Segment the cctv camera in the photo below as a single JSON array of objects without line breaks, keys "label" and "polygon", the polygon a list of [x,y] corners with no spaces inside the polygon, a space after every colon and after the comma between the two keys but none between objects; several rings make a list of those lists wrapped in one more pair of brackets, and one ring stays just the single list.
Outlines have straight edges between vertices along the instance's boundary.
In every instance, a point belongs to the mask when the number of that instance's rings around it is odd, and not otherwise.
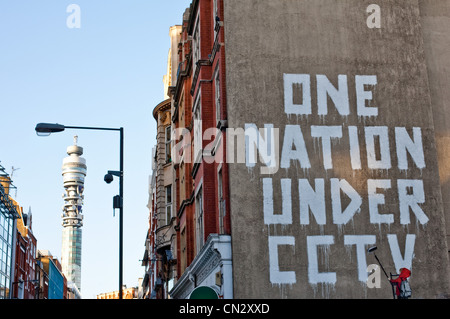
[{"label": "cctv camera", "polygon": [[109,174],[106,174],[104,178],[104,181],[108,184],[110,184],[113,180],[113,175]]}]

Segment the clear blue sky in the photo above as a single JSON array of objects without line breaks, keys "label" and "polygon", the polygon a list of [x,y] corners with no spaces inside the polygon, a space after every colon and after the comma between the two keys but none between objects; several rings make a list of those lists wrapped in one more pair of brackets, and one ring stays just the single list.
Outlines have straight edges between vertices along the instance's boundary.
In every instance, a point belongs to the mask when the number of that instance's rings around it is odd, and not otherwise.
[{"label": "clear blue sky", "polygon": [[[95,294],[118,290],[118,214],[113,218],[112,199],[118,192],[118,180],[108,186],[103,180],[106,170],[119,170],[119,134],[114,132],[78,131],[70,130],[47,137],[38,137],[34,130],[36,123],[44,122],[81,126],[125,127],[124,221],[124,283],[129,287],[138,286],[138,277],[143,277],[145,269],[141,266],[148,223],[148,178],[151,173],[151,150],[156,140],[156,124],[151,111],[164,97],[162,80],[167,68],[167,56],[170,44],[168,27],[181,23],[184,10],[190,5],[190,0],[161,1],[157,0],[0,0],[0,161],[10,174],[12,167],[21,169],[14,171],[13,180],[18,189],[15,197],[26,213],[31,206],[33,219],[33,232],[37,239],[39,249],[47,249],[60,260],[62,231],[61,220],[63,186],[61,172],[62,161],[66,155],[66,148],[73,143],[73,135],[78,134],[88,167],[85,190],[82,267],[82,293],[84,298],[95,298]],[[65,23],[69,14],[65,9],[71,4],[77,4],[81,9],[81,28],[69,29]]]}]

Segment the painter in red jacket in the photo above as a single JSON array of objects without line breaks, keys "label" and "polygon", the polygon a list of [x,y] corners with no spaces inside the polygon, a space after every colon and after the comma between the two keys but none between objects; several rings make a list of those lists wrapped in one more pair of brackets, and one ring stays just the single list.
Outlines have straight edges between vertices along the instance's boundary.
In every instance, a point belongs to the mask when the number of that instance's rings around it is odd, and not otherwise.
[{"label": "painter in red jacket", "polygon": [[402,281],[405,280],[411,276],[411,272],[409,269],[405,268],[400,268],[400,273],[397,279],[390,279],[391,283],[395,284],[396,290],[396,294],[398,298],[400,295],[400,286]]}]

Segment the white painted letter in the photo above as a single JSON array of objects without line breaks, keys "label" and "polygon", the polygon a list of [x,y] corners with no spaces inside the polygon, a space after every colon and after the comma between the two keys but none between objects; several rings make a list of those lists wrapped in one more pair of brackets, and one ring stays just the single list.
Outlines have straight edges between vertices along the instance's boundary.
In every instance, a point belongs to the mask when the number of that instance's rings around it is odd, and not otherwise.
[{"label": "white painted letter", "polygon": [[[368,167],[372,169],[391,169],[391,161],[390,152],[388,131],[388,127],[384,126],[374,126],[372,127],[365,127],[365,137],[366,143],[367,157]],[[378,161],[377,159],[375,147],[375,136],[379,136],[380,158]]]},{"label": "white painted letter", "polygon": [[328,115],[328,108],[327,104],[328,94],[334,103],[340,115],[345,116],[350,115],[349,99],[348,92],[347,75],[338,75],[338,85],[339,89],[336,89],[332,83],[328,80],[327,76],[323,75],[317,75],[317,92],[318,114],[321,115]]},{"label": "white painted letter", "polygon": [[285,245],[295,246],[295,241],[294,237],[290,236],[281,237],[269,236],[268,240],[269,242],[269,260],[270,282],[273,284],[292,284],[296,283],[296,276],[294,271],[280,271],[279,265],[278,246]]},{"label": "white painted letter", "polygon": [[414,212],[417,219],[421,224],[425,224],[430,220],[419,205],[425,203],[425,196],[423,182],[422,180],[398,180],[398,188],[400,211],[400,223],[403,225],[410,224],[410,208]]},{"label": "white painted letter", "polygon": [[365,75],[361,76],[357,75],[355,78],[356,86],[357,108],[357,114],[360,116],[378,116],[378,107],[366,107],[366,101],[371,101],[373,97],[372,91],[365,91],[365,85],[377,85],[377,76],[371,75],[373,76]]},{"label": "white painted letter", "polygon": [[[330,179],[331,185],[332,210],[333,218],[333,222],[338,225],[345,224],[352,219],[355,213],[359,213],[362,202],[362,198],[350,184],[344,179],[341,180],[333,178],[334,179]],[[345,210],[342,213],[341,196],[341,190],[346,194],[347,194],[351,201]]]},{"label": "white painted letter", "polygon": [[291,179],[281,179],[282,203],[282,214],[274,214],[273,191],[273,186],[271,178],[263,178],[263,194],[264,198],[263,202],[264,220],[265,224],[269,225],[270,224],[292,224],[292,210],[291,187]]},{"label": "white painted letter", "polygon": [[395,234],[388,234],[387,236],[396,270],[399,272],[401,268],[406,268],[412,271],[412,261],[414,257],[414,250],[416,235],[412,234],[408,234],[406,237],[404,258],[403,258],[399,247],[397,235]]},{"label": "white painted letter", "polygon": [[342,126],[311,126],[311,137],[321,138],[322,144],[323,159],[324,169],[332,169],[333,167],[332,161],[331,142],[331,138],[342,138]]},{"label": "white painted letter", "polygon": [[359,281],[363,282],[367,282],[367,272],[366,249],[366,245],[372,245],[376,243],[376,235],[344,235],[344,245],[356,245],[356,251],[358,266],[358,277]]},{"label": "white painted letter", "polygon": [[[307,239],[308,265],[309,284],[325,283],[334,284],[336,283],[336,272],[319,273],[319,266],[318,261],[317,246],[328,246],[329,249],[329,245],[334,244],[334,236],[308,236]],[[325,248],[324,254],[328,253]]]},{"label": "white painted letter", "polygon": [[[311,108],[311,92],[310,75],[306,74],[284,74],[284,92],[285,114],[308,115],[312,113]],[[302,103],[294,103],[294,89],[295,89],[301,92],[296,92],[302,96]],[[300,84],[302,89],[299,89]]]},{"label": "white painted letter", "polygon": [[315,190],[312,189],[308,180],[306,179],[299,179],[299,190],[300,212],[300,224],[305,225],[310,225],[309,212],[310,209],[316,220],[318,225],[325,225],[326,223],[325,191],[324,183],[324,179],[315,179]]},{"label": "white painted letter", "polygon": [[[301,168],[311,168],[311,166],[308,155],[305,143],[301,129],[299,125],[286,125],[283,145],[281,159],[280,168],[289,168],[291,160],[296,159],[300,162]],[[295,150],[291,148],[294,144]]]},{"label": "white painted letter", "polygon": [[349,133],[350,153],[352,169],[355,170],[359,170],[362,168],[359,141],[358,134],[358,130],[356,126],[349,126],[348,129]]},{"label": "white painted letter", "polygon": [[405,127],[396,127],[395,130],[396,145],[398,161],[398,168],[404,170],[408,169],[407,151],[408,151],[418,168],[422,169],[426,167],[425,163],[421,129],[420,127],[414,127],[413,129],[414,141],[412,141]]},{"label": "white painted letter", "polygon": [[377,188],[381,188],[386,189],[391,188],[391,180],[376,180],[368,179],[367,183],[368,189],[369,212],[370,218],[370,223],[376,224],[380,224],[384,223],[387,224],[391,224],[394,222],[394,218],[393,214],[385,214],[383,215],[379,214],[378,207],[380,205],[385,205],[385,198],[384,194],[377,194]]}]

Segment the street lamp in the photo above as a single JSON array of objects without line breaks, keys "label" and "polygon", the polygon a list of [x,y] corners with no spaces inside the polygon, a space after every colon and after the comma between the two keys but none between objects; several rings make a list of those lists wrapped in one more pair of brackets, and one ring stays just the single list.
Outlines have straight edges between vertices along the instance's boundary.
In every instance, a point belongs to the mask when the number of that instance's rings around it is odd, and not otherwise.
[{"label": "street lamp", "polygon": [[120,131],[120,171],[109,171],[105,176],[105,182],[111,183],[113,179],[112,175],[119,176],[119,195],[114,197],[114,208],[119,208],[119,299],[123,299],[123,179],[124,171],[123,166],[124,158],[123,154],[124,146],[124,128],[89,127],[67,126],[59,124],[43,123],[36,124],[35,130],[38,136],[48,136],[53,133],[63,132],[66,129],[99,130],[104,131]]}]

